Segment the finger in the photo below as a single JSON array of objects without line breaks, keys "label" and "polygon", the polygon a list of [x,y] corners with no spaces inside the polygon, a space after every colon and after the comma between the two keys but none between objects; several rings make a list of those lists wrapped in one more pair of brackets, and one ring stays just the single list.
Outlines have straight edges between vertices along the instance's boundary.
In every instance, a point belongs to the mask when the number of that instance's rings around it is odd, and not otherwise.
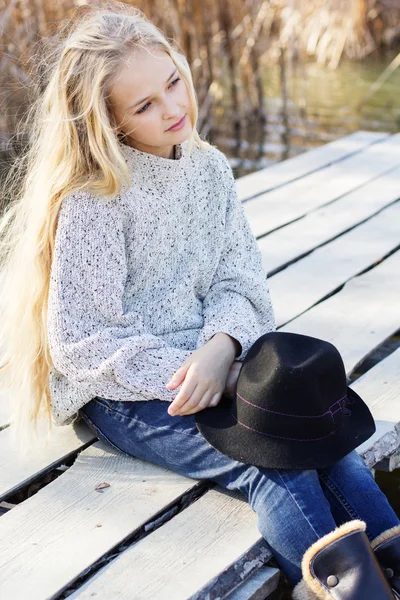
[{"label": "finger", "polygon": [[197,402],[194,406],[189,406],[189,402],[184,405],[180,412],[181,415],[187,415],[195,413],[206,408],[209,404],[213,396],[213,392],[211,390],[207,390]]},{"label": "finger", "polygon": [[190,396],[180,407],[177,411],[179,415],[187,414],[194,408],[198,405],[202,398],[206,389],[198,384]]},{"label": "finger", "polygon": [[214,395],[210,402],[209,406],[216,406],[219,402],[221,398],[222,394],[223,393],[218,393]]},{"label": "finger", "polygon": [[168,410],[169,414],[173,414],[178,413],[180,409],[190,398],[197,386],[196,381],[189,378],[185,378],[185,381],[179,393],[174,399],[170,405]]},{"label": "finger", "polygon": [[185,378],[190,365],[182,365],[173,375],[170,380],[166,385],[166,387],[170,389],[174,389],[180,385]]},{"label": "finger", "polygon": [[186,375],[187,369],[185,371],[181,366],[172,376],[168,383],[167,382],[166,387],[169,389],[174,389],[180,385],[184,379]]}]

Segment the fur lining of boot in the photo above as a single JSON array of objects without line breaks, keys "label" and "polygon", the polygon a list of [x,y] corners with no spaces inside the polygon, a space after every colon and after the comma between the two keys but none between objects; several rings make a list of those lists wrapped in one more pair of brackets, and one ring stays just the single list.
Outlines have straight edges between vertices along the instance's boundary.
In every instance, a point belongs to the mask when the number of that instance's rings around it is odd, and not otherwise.
[{"label": "fur lining of boot", "polygon": [[388,529],[375,538],[374,539],[371,543],[372,550],[373,549],[374,549],[381,544],[381,543],[390,539],[395,535],[400,534],[400,525],[398,525]]},{"label": "fur lining of boot", "polygon": [[295,600],[315,600],[316,596],[312,593],[307,585],[303,579],[294,587],[294,588],[292,592],[292,599]]},{"label": "fur lining of boot", "polygon": [[333,542],[354,531],[366,531],[366,522],[359,520],[353,520],[344,523],[331,532],[319,539],[308,548],[303,557],[301,563],[303,578],[294,588],[292,598],[295,600],[332,600],[332,596],[326,588],[311,574],[311,563],[316,554],[325,547]]}]

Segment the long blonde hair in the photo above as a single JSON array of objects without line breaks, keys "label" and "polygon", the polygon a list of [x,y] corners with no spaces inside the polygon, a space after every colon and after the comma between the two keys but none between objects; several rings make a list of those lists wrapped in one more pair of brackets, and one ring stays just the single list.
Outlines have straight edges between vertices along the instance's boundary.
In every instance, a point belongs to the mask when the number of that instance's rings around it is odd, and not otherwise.
[{"label": "long blonde hair", "polygon": [[[10,419],[10,442],[23,453],[49,436],[53,429],[49,385],[49,375],[53,365],[48,346],[47,333],[47,300],[58,213],[63,199],[75,190],[86,190],[99,195],[117,195],[125,183],[130,184],[130,173],[120,150],[116,129],[107,100],[107,87],[127,54],[138,48],[163,50],[169,55],[187,86],[191,101],[190,114],[193,130],[188,143],[190,153],[194,143],[201,149],[209,148],[211,144],[201,139],[197,131],[198,103],[188,62],[176,43],[170,40],[137,8],[118,3],[107,2],[62,27],[52,41],[43,71],[46,79],[26,118],[28,148],[15,162],[3,185],[3,192],[11,198],[0,222],[0,311],[0,339],[1,355],[0,384],[11,410]],[[40,422],[41,436],[37,431]]]}]

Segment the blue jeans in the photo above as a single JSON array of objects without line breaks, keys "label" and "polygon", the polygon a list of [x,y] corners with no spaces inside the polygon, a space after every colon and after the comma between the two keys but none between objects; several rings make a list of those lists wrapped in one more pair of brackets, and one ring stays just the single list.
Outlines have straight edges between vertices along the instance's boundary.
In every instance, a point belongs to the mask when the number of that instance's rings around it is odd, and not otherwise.
[{"label": "blue jeans", "polygon": [[152,462],[194,479],[209,479],[229,490],[240,490],[257,516],[258,529],[270,548],[278,564],[293,586],[301,580],[301,558],[310,545],[345,521],[360,519],[367,523],[366,533],[371,540],[385,530],[399,524],[399,520],[384,495],[375,482],[372,473],[355,450],[329,468],[318,470],[286,470],[257,467],[231,459],[210,445],[196,428],[194,415],[170,416],[167,411],[169,403],[158,399],[136,402],[107,400],[96,396],[78,412],[97,437],[123,453]]}]

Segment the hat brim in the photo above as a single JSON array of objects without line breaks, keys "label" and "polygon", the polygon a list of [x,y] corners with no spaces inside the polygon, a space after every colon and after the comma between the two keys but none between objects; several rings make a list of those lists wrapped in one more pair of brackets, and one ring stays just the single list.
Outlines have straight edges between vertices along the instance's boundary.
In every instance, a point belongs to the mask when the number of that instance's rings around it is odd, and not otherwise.
[{"label": "hat brim", "polygon": [[373,417],[367,405],[355,391],[347,387],[347,404],[350,414],[344,415],[341,425],[333,436],[317,441],[293,441],[251,431],[236,421],[236,400],[223,396],[216,407],[209,407],[195,413],[195,421],[197,428],[206,440],[215,448],[229,457],[241,462],[251,464],[259,467],[289,469],[315,469],[328,467],[345,456],[372,436],[376,429]]}]

